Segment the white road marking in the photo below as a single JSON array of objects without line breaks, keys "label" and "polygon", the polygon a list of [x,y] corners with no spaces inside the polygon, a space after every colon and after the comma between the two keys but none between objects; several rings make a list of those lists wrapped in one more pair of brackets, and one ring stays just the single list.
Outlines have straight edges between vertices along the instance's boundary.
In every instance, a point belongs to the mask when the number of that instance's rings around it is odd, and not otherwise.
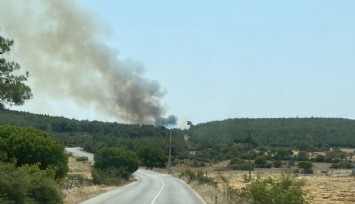
[{"label": "white road marking", "polygon": [[163,184],[158,193],[155,197],[151,203],[151,204],[155,204],[154,203],[159,196],[163,189],[165,184],[164,180],[160,178],[160,180],[161,180]]}]

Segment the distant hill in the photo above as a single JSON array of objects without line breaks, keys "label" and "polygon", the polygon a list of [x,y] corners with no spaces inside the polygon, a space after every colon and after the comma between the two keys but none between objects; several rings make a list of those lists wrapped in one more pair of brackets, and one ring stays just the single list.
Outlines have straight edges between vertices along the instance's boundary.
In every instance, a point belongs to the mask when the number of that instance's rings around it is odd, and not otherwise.
[{"label": "distant hill", "polygon": [[[133,150],[139,147],[139,146],[147,144],[162,148],[166,148],[168,131],[165,127],[149,125],[127,124],[121,124],[117,123],[71,119],[40,114],[34,114],[26,112],[7,110],[0,110],[0,125],[14,125],[24,127],[31,127],[43,130],[49,132],[60,142],[67,146],[83,146],[87,151],[94,152],[99,148],[105,146],[118,146]],[[180,130],[174,130],[175,134],[173,136],[177,144],[174,148],[184,148],[185,145],[182,134]]]},{"label": "distant hill", "polygon": [[303,148],[320,147],[355,147],[355,120],[336,118],[283,118],[267,119],[229,119],[221,121],[216,121],[199,124],[192,126],[188,132],[191,135],[190,140],[196,150],[200,150],[207,147],[211,148],[217,145],[228,145],[233,143],[246,141],[248,135],[246,130],[250,128],[251,132],[252,142],[259,146],[284,147],[298,147]]},{"label": "distant hill", "polygon": [[[228,119],[221,121],[215,121],[194,125],[190,129],[185,132],[190,135],[189,144],[190,150],[200,150],[208,148],[213,148],[219,145],[227,146],[236,143],[246,143],[248,134],[246,133],[247,128],[251,130],[252,143],[256,146],[263,147],[293,147],[307,149],[307,148],[340,147],[355,147],[355,120],[336,118],[280,118],[248,119],[243,118],[241,119]],[[120,146],[130,149],[135,149],[141,145],[148,144],[162,148],[166,148],[167,144],[167,136],[168,130],[164,127],[148,125],[126,124],[107,122],[80,120],[49,116],[50,115],[34,114],[25,112],[8,110],[0,110],[0,125],[9,124],[25,127],[32,127],[50,132],[59,141],[67,146],[82,146],[89,151],[94,152],[99,148],[105,146]],[[175,144],[173,150],[184,152],[188,151],[183,137],[182,130],[175,129],[173,135]]]}]

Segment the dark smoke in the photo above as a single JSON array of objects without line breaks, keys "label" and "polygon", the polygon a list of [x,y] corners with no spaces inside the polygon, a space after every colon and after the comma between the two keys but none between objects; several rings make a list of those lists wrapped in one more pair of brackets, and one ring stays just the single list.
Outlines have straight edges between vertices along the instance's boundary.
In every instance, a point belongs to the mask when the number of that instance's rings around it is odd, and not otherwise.
[{"label": "dark smoke", "polygon": [[102,39],[106,39],[109,35],[109,29],[105,28],[98,20],[98,16],[94,13],[81,7],[72,0],[0,0],[0,27],[2,34],[15,40],[16,46],[12,57],[22,65],[26,70],[30,71],[31,77],[34,82],[34,95],[38,92],[45,93],[53,99],[72,98],[77,104],[94,105],[96,110],[120,120],[135,123],[146,124],[167,125],[176,124],[176,116],[162,117],[166,113],[159,100],[166,94],[157,81],[150,80],[143,76],[143,68],[141,64],[132,60],[118,60],[118,52],[103,43]]}]

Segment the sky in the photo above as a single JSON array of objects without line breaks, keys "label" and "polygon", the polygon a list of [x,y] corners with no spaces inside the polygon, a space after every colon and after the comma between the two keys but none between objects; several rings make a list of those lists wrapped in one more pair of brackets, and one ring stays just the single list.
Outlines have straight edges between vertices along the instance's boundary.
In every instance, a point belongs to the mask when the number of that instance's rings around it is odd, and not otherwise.
[{"label": "sky", "polygon": [[[196,123],[233,118],[314,117],[339,117],[355,119],[355,11],[355,1],[307,0],[292,1],[276,0],[271,1],[201,0],[186,0],[172,1],[154,0],[150,1],[134,0],[130,1],[116,0],[77,0],[78,4],[93,11],[99,22],[110,30],[110,37],[101,40],[119,52],[118,59],[134,59],[144,66],[144,76],[152,80],[157,80],[166,93],[160,101],[169,114],[176,114],[181,124],[189,121]],[[53,115],[61,115],[71,118],[95,120],[113,120],[93,108],[83,107],[67,98],[55,99],[47,98],[44,103],[45,94],[37,93],[38,96],[20,107],[11,107],[14,109]]]}]

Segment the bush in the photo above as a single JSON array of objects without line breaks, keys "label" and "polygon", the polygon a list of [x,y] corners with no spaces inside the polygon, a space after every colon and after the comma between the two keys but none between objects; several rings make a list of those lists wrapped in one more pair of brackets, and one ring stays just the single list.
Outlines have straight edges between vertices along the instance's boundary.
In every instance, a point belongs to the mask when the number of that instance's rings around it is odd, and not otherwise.
[{"label": "bush", "polygon": [[274,168],[278,168],[282,167],[282,161],[278,160],[274,161],[273,164]]},{"label": "bush", "polygon": [[[230,168],[234,170],[249,170],[249,163],[243,160],[238,158],[235,158],[231,160],[228,166]],[[250,167],[251,170],[254,170],[254,164],[251,164]]]},{"label": "bush", "polygon": [[20,166],[28,164],[29,165],[39,164],[39,168],[43,170],[50,167],[55,169],[57,179],[65,176],[68,171],[68,157],[64,150],[64,147],[53,139],[48,133],[38,130],[30,128],[21,128],[13,126],[0,126],[0,146],[2,160],[9,163],[12,159],[16,159],[16,165]]},{"label": "bush", "polygon": [[317,155],[316,159],[314,160],[317,162],[325,162],[325,156],[321,155]]},{"label": "bush", "polygon": [[142,165],[151,169],[155,167],[165,167],[165,162],[169,161],[165,153],[158,149],[151,146],[142,146],[137,150],[137,154],[140,160]]},{"label": "bush", "polygon": [[95,168],[92,171],[93,182],[94,184],[103,185],[121,185],[124,181],[123,177],[122,179],[120,169],[113,168],[104,170],[103,170]]},{"label": "bush", "polygon": [[[138,165],[139,161],[137,155],[133,152],[129,151],[119,148],[103,148],[95,153],[94,157],[95,161],[93,173],[94,175],[95,173],[99,176],[101,175],[107,177],[100,172],[103,172],[108,175],[108,177],[112,176],[123,179],[129,179],[132,173],[138,169]],[[94,171],[97,170],[97,172]]]},{"label": "bush", "polygon": [[244,188],[240,192],[240,197],[244,198],[244,199],[252,204],[308,204],[309,202],[307,197],[307,193],[303,190],[304,182],[303,180],[296,180],[295,178],[288,176],[283,176],[278,179],[266,178],[268,179],[263,179],[258,176],[255,180],[253,180]]},{"label": "bush", "polygon": [[88,157],[84,156],[79,156],[81,157],[76,157],[76,161],[88,161]]},{"label": "bush", "polygon": [[336,163],[332,164],[330,168],[337,169],[349,169],[354,168],[354,166],[350,161],[346,160],[341,160],[343,161],[340,161]]},{"label": "bush", "polygon": [[311,162],[303,161],[304,162],[299,162],[298,165],[299,168],[303,169],[303,173],[308,174],[313,174],[313,170],[312,168],[313,164]]},{"label": "bush", "polygon": [[39,166],[36,165],[32,166],[25,165],[25,166],[17,168],[14,164],[10,163],[0,163],[0,203],[16,203],[20,204],[35,203],[44,203],[55,204],[63,202],[62,195],[57,184],[54,179],[55,173],[53,170],[40,170]]},{"label": "bush", "polygon": [[272,164],[267,162],[266,157],[264,156],[260,156],[256,157],[254,161],[255,167],[262,168],[271,168]]},{"label": "bush", "polygon": [[212,177],[211,179],[210,177],[204,176],[203,171],[199,170],[196,172],[190,169],[185,169],[180,175],[179,177],[186,177],[188,180],[188,182],[194,181],[195,180],[199,182],[201,184],[209,184],[214,185],[216,184]]}]

